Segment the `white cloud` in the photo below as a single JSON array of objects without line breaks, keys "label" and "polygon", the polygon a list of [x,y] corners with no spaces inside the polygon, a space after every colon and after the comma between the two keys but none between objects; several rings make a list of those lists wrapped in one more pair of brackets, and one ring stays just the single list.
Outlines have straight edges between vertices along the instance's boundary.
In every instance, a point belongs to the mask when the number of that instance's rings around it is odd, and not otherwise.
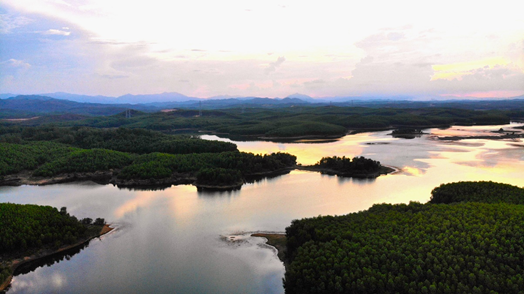
[{"label": "white cloud", "polygon": [[68,36],[72,33],[68,31],[66,31],[55,29],[50,29],[42,33],[45,35],[57,35]]},{"label": "white cloud", "polygon": [[0,65],[4,65],[12,68],[16,68],[27,69],[31,67],[31,65],[21,60],[14,59],[10,59],[2,62],[0,62]]},{"label": "white cloud", "polygon": [[269,74],[277,70],[277,68],[281,66],[283,62],[287,59],[283,56],[279,56],[276,61],[269,64],[269,66],[265,68],[264,72],[267,74]]},{"label": "white cloud", "polygon": [[29,18],[22,16],[15,16],[7,14],[0,14],[0,34],[6,34],[10,33],[15,29],[22,26],[26,25],[32,22],[33,21]]},{"label": "white cloud", "polygon": [[[146,1],[99,0],[3,0],[1,5],[23,15],[38,15],[37,20],[50,19],[54,25],[42,22],[40,34],[70,36],[73,27],[75,38],[45,38],[55,46],[36,62],[33,56],[6,55],[0,57],[5,60],[12,57],[34,64],[41,68],[40,85],[63,87],[65,83],[51,80],[63,76],[77,77],[61,71],[84,72],[83,80],[67,82],[103,94],[147,93],[157,91],[175,91],[190,95],[220,95],[232,90],[234,95],[282,96],[296,91],[315,96],[338,95],[363,95],[367,93],[443,93],[439,87],[449,90],[495,87],[494,81],[481,86],[476,80],[504,81],[501,85],[516,87],[516,75],[524,70],[523,40],[524,34],[524,20],[517,9],[509,9],[513,1],[503,0],[494,5],[469,0],[459,1],[443,0],[438,2],[404,1],[329,1],[321,5],[297,0],[287,0],[283,10],[281,0],[250,2],[231,0],[213,2],[201,0],[187,1],[150,0]],[[497,68],[492,67],[479,72],[477,66],[461,69],[462,80],[430,80],[437,74],[446,74],[431,66],[472,63],[499,56],[508,62]],[[24,24],[24,19],[2,18],[1,32],[10,32]],[[38,85],[30,81],[19,85]],[[7,48],[14,53],[17,48]],[[191,82],[173,83],[182,80]]]}]

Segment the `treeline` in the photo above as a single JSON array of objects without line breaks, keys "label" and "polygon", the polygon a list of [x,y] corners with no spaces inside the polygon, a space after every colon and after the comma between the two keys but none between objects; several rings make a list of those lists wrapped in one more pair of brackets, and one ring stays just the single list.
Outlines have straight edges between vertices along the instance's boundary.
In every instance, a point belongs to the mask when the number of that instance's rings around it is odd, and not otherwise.
[{"label": "treeline", "polygon": [[202,183],[207,182],[217,182],[220,174],[228,174],[234,180],[228,181],[230,183],[238,180],[237,173],[231,170],[237,171],[243,176],[271,172],[296,165],[296,156],[285,153],[275,153],[263,155],[256,155],[252,153],[236,152],[224,152],[217,154],[206,153],[198,154],[184,154],[176,155],[161,153],[153,153],[140,156],[130,165],[122,169],[118,177],[124,179],[158,179],[168,177],[175,173],[191,173],[199,175],[197,181]]},{"label": "treeline", "polygon": [[69,215],[65,206],[59,209],[49,206],[43,206],[27,204],[26,205],[7,203],[0,203],[0,285],[13,274],[9,263],[12,259],[30,255],[39,250],[45,248],[57,249],[64,245],[70,245],[90,237],[98,234],[105,223],[104,219],[98,218],[93,222],[91,218],[86,218],[79,220],[74,216]]},{"label": "treeline", "polygon": [[21,252],[31,249],[38,249],[44,246],[50,246],[56,248],[66,244],[72,244],[85,237],[88,232],[88,228],[80,221],[75,217],[68,214],[64,206],[60,211],[52,206],[24,205],[8,203],[0,203],[0,253]]},{"label": "treeline", "polygon": [[432,190],[431,194],[430,203],[443,203],[447,204],[455,202],[473,202],[496,203],[502,202],[516,204],[524,204],[524,189],[507,184],[497,183],[490,181],[482,181],[478,182],[462,182],[443,184]]},{"label": "treeline", "polygon": [[233,169],[215,168],[204,168],[199,170],[196,175],[197,179],[196,184],[197,186],[202,185],[218,186],[229,185],[236,185],[243,183],[243,178],[242,173],[238,170]]},{"label": "treeline", "polygon": [[[287,267],[284,284],[286,293],[520,293],[524,288],[524,243],[523,236],[524,206],[507,203],[489,203],[501,191],[523,189],[506,185],[491,183],[484,195],[471,202],[448,204],[416,203],[392,205],[388,204],[375,205],[366,211],[336,217],[328,216],[296,220],[286,229],[287,245]],[[464,183],[446,185],[449,190],[452,185],[462,186]]]},{"label": "treeline", "polygon": [[25,144],[0,143],[0,178],[3,176],[20,172],[24,170],[33,170],[44,164],[58,159],[59,160],[71,153],[80,149],[71,147],[64,144],[49,142],[32,142]]},{"label": "treeline", "polygon": [[[218,110],[204,110],[201,117],[197,110],[180,110],[165,113],[161,112],[151,113],[133,112],[133,116],[127,119],[123,112],[115,115],[75,119],[69,116],[64,118],[57,118],[57,124],[63,126],[89,127],[100,128],[114,128],[123,127],[131,129],[147,129],[161,131],[191,130],[195,131],[202,130],[238,135],[265,137],[329,136],[342,136],[350,130],[361,129],[412,128],[424,128],[437,126],[466,125],[482,125],[505,124],[523,110],[492,110],[480,111],[465,109],[437,107],[403,108],[348,107],[318,107],[299,106],[276,109],[254,108],[238,108]],[[50,120],[36,119],[13,123],[17,125],[37,125],[49,123]],[[89,147],[107,148],[100,145],[100,141],[94,140],[95,145]]]},{"label": "treeline", "polygon": [[276,153],[263,155],[234,151],[229,152],[213,153],[173,154],[155,152],[141,155],[104,149],[83,149],[72,147],[59,143],[38,141],[24,144],[0,143],[0,179],[7,175],[14,174],[26,170],[31,172],[34,177],[49,177],[65,173],[80,173],[101,171],[120,170],[116,177],[126,180],[142,179],[146,180],[170,178],[173,174],[185,174],[197,178],[197,183],[204,184],[220,184],[227,185],[241,182],[244,177],[259,174],[269,173],[291,167],[296,164],[296,156],[285,153]]},{"label": "treeline", "polygon": [[372,173],[380,171],[381,167],[380,162],[360,156],[361,157],[354,157],[353,159],[344,157],[332,156],[334,157],[324,157],[318,162],[313,166],[324,169],[329,169],[337,172],[350,174],[355,173]]},{"label": "treeline", "polygon": [[63,173],[80,172],[91,172],[122,168],[132,163],[135,156],[126,153],[103,149],[89,149],[87,150],[82,150],[74,151],[64,156],[44,164],[36,169],[33,173],[34,176],[48,177]]},{"label": "treeline", "polygon": [[0,142],[15,143],[20,143],[38,141],[50,141],[70,145],[75,147],[87,149],[96,148],[141,154],[157,152],[176,154],[201,153],[209,153],[233,151],[238,150],[235,144],[227,142],[203,140],[189,136],[179,135],[175,136],[149,130],[120,128],[114,129],[101,129],[86,127],[60,127],[49,125],[47,126],[34,127],[12,126],[0,126]]}]

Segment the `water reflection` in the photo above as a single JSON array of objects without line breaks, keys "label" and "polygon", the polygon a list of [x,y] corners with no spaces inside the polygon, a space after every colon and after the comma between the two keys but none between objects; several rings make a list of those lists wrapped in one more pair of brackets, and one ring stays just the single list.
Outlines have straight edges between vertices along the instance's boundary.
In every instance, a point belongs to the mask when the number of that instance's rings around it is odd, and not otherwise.
[{"label": "water reflection", "polygon": [[197,189],[199,198],[200,197],[221,197],[225,196],[230,197],[238,196],[240,193],[240,188],[237,189],[227,190],[220,191],[222,190],[213,190],[201,189]]},{"label": "water reflection", "polygon": [[39,259],[23,264],[17,268],[14,273],[14,277],[22,274],[26,274],[32,272],[34,272],[37,268],[45,266],[51,266],[64,260],[64,259],[68,261],[75,255],[79,253],[88,246],[89,242],[80,246],[69,249],[43,258]]},{"label": "water reflection", "polygon": [[373,184],[376,180],[376,178],[356,178],[350,177],[334,176],[337,177],[338,184],[341,185],[347,184],[349,183],[359,185],[366,185]]},{"label": "water reflection", "polygon": [[[445,142],[431,139],[429,134],[410,140],[393,138],[384,131],[347,136],[337,141],[319,144],[258,142],[235,142],[242,151],[257,153],[285,151],[297,155],[301,164],[312,164],[324,156],[365,156],[399,168],[400,172],[373,179],[356,179],[324,175],[314,172],[296,170],[284,175],[253,180],[243,185],[240,190],[220,192],[198,191],[196,187],[189,185],[173,186],[162,190],[148,191],[97,185],[89,182],[42,186],[0,187],[0,202],[33,203],[58,207],[67,206],[69,212],[78,217],[102,217],[122,228],[100,242],[94,242],[70,260],[57,263],[17,276],[9,293],[41,293],[50,292],[73,293],[131,293],[144,292],[169,293],[283,293],[282,282],[284,267],[271,251],[252,240],[233,246],[225,243],[219,236],[228,236],[236,232],[269,231],[284,231],[293,219],[323,215],[339,215],[364,210],[376,203],[407,203],[411,201],[428,202],[432,188],[448,182],[490,180],[524,187],[524,150],[520,143],[511,141],[475,140]],[[430,129],[432,134],[451,130]],[[470,127],[460,127],[461,132],[469,131]]]}]

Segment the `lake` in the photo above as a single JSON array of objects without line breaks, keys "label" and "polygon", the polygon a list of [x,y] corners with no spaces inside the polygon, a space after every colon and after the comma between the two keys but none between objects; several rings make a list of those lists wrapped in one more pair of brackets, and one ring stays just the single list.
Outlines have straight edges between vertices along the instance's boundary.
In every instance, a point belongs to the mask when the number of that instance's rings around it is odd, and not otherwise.
[{"label": "lake", "polygon": [[[31,203],[59,207],[66,206],[69,213],[78,217],[104,218],[117,229],[92,242],[80,252],[45,261],[46,265],[33,268],[14,277],[9,293],[209,293],[283,293],[282,282],[284,267],[272,249],[264,245],[262,238],[248,237],[251,232],[283,232],[293,219],[323,215],[338,215],[365,210],[376,203],[407,203],[411,201],[428,202],[432,189],[441,184],[458,181],[490,180],[524,187],[524,143],[520,140],[466,140],[449,142],[436,140],[434,136],[486,134],[504,127],[505,131],[518,124],[502,126],[474,127],[455,127],[448,129],[424,129],[425,135],[412,139],[393,138],[388,131],[349,135],[333,142],[321,143],[277,143],[260,141],[248,142],[233,141],[241,151],[257,153],[286,152],[296,155],[300,164],[313,164],[324,156],[363,156],[378,160],[383,164],[399,168],[399,172],[374,179],[354,179],[323,175],[319,173],[299,171],[246,184],[240,190],[229,192],[198,192],[195,186],[182,185],[156,191],[120,189],[111,185],[100,185],[89,182],[43,186],[0,187],[0,202]],[[229,140],[205,134],[204,139]]]}]

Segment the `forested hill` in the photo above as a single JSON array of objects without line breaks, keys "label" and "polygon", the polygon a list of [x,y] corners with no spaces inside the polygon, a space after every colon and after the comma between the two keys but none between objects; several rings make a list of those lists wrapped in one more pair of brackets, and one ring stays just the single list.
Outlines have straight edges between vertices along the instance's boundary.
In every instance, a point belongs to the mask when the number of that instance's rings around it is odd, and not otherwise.
[{"label": "forested hill", "polygon": [[201,131],[218,133],[230,136],[245,136],[273,140],[280,138],[298,138],[311,137],[315,138],[340,137],[353,130],[371,130],[376,129],[445,127],[453,125],[491,125],[506,124],[513,120],[524,119],[524,106],[516,101],[509,101],[503,104],[504,108],[484,110],[452,108],[437,103],[418,108],[399,102],[385,103],[370,107],[355,106],[349,107],[337,107],[330,105],[315,106],[315,104],[302,103],[298,98],[287,98],[279,100],[265,98],[253,98],[228,107],[229,99],[204,101],[200,107],[180,106],[166,104],[114,105],[81,103],[36,96],[18,96],[18,97],[0,100],[0,118],[6,119],[27,118],[23,120],[12,120],[8,123],[19,125],[43,125],[53,123],[63,126],[81,126],[101,128],[113,128],[118,127],[151,129],[166,132],[189,131],[197,132]]},{"label": "forested hill", "polygon": [[188,136],[175,136],[147,130],[135,129],[107,129],[43,127],[21,127],[9,126],[0,129],[0,185],[13,185],[42,183],[41,176],[46,183],[54,183],[62,181],[72,181],[80,179],[108,182],[121,186],[168,186],[172,184],[193,183],[200,187],[207,186],[215,186],[219,188],[233,188],[240,187],[248,176],[287,171],[296,165],[296,157],[285,153],[258,155],[238,151],[236,145],[228,142],[202,140]]},{"label": "forested hill", "polygon": [[[5,99],[0,99],[0,117],[11,118],[27,117],[33,115],[60,114],[68,113],[69,114],[77,114],[101,116],[113,115],[124,111],[131,108],[143,111],[158,111],[158,109],[154,107],[150,107],[143,105],[119,104],[82,103],[60,99],[56,99],[44,96],[28,95],[22,95]],[[15,111],[14,115],[10,116],[10,111]]]},{"label": "forested hill", "polygon": [[[416,203],[392,205],[388,204],[375,205],[366,211],[336,217],[326,216],[293,221],[291,226],[286,229],[288,264],[284,282],[286,293],[521,293],[524,288],[524,225],[524,209],[522,205],[493,201],[499,193],[513,195],[517,189],[522,197],[522,188],[496,183],[453,183],[444,187],[448,190],[471,195],[481,186],[484,192],[482,197],[452,204],[422,204]],[[458,196],[454,199],[466,198]]]}]

